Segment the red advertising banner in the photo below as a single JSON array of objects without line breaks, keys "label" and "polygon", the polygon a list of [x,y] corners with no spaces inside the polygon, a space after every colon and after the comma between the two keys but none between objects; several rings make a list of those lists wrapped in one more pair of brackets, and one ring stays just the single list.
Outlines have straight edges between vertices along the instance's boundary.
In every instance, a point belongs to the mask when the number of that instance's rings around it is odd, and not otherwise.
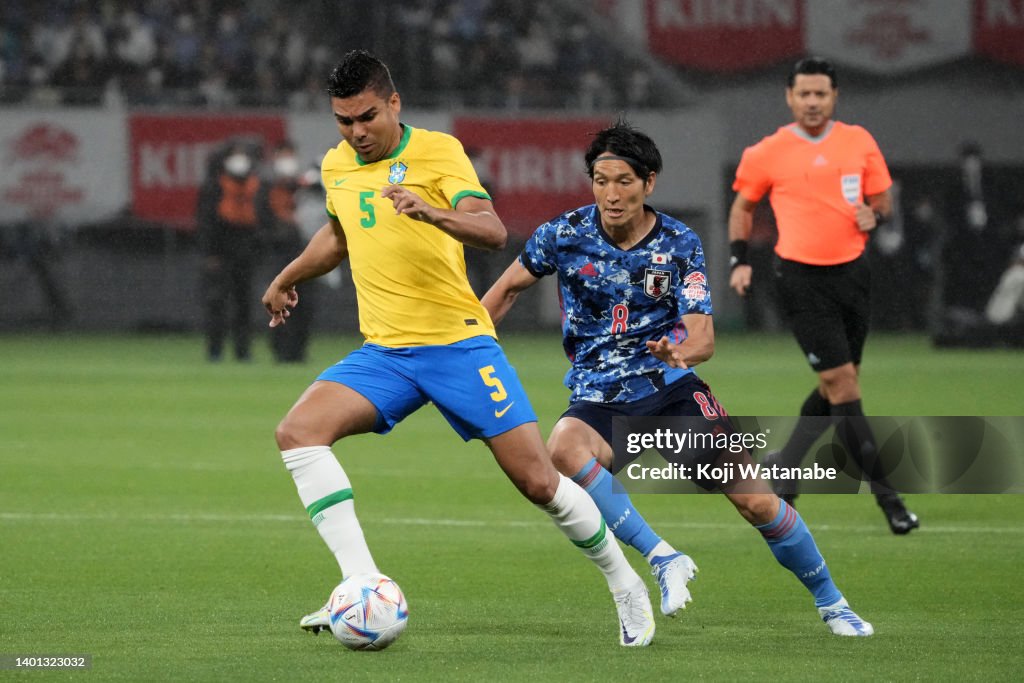
[{"label": "red advertising banner", "polygon": [[141,218],[168,223],[187,229],[194,228],[197,192],[206,175],[208,154],[227,138],[242,135],[263,140],[265,146],[273,145],[285,138],[285,121],[281,116],[268,115],[137,114],[133,114],[129,121],[130,139],[132,208],[135,215]]},{"label": "red advertising banner", "polygon": [[774,64],[801,55],[803,51],[803,1],[797,0],[647,0],[646,5],[649,50],[667,61],[689,68],[714,71],[735,71]]},{"label": "red advertising banner", "polygon": [[524,237],[529,236],[538,225],[565,211],[593,202],[590,180],[586,172],[583,157],[594,133],[611,124],[607,119],[526,119],[455,117],[453,133],[463,144],[483,182],[492,192],[497,210],[509,231]]},{"label": "red advertising banner", "polygon": [[974,35],[974,46],[976,53],[995,60],[1024,67],[1024,0],[975,0]]}]

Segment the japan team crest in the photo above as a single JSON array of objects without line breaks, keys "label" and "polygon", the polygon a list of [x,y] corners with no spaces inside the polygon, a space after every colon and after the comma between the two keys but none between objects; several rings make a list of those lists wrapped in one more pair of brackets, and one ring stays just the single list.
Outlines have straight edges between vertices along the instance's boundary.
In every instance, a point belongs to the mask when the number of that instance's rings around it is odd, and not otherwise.
[{"label": "japan team crest", "polygon": [[670,271],[645,268],[644,285],[644,291],[646,295],[656,300],[660,299],[670,292],[672,273]]},{"label": "japan team crest", "polygon": [[402,182],[405,178],[407,169],[408,169],[407,165],[399,161],[392,164],[389,168],[388,182],[391,184],[397,184]]}]

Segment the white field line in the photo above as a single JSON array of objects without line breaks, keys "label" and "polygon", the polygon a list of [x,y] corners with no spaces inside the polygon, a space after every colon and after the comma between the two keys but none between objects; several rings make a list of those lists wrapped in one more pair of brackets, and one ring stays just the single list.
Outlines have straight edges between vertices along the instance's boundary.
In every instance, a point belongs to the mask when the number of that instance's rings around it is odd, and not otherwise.
[{"label": "white field line", "polygon": [[[264,523],[310,524],[308,518],[300,515],[258,514],[178,513],[124,515],[113,513],[82,513],[6,512],[0,511],[0,523],[39,522],[74,523],[92,521],[104,522],[127,521],[198,523],[209,522],[241,524]],[[478,528],[534,528],[549,527],[551,523],[542,518],[535,521],[519,520],[490,520],[430,518],[394,518],[364,519],[364,524],[370,525],[463,527]],[[1024,534],[1024,525],[1015,527],[999,526],[930,526],[924,524],[914,533],[971,534]],[[684,521],[657,521],[656,526],[660,528],[701,529],[725,531],[747,531],[750,527],[738,520],[734,523],[688,522]],[[879,525],[846,525],[819,524],[811,525],[812,531],[858,533],[878,531]]]}]

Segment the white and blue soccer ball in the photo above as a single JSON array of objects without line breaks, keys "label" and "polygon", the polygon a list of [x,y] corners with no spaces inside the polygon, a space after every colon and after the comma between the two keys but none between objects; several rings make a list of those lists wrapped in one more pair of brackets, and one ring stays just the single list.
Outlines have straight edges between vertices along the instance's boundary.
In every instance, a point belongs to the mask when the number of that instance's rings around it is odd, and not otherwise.
[{"label": "white and blue soccer ball", "polygon": [[351,576],[338,585],[331,594],[328,606],[331,632],[346,647],[353,650],[382,650],[394,642],[406,628],[408,617],[407,601],[400,587],[390,578],[382,574],[359,574]]}]

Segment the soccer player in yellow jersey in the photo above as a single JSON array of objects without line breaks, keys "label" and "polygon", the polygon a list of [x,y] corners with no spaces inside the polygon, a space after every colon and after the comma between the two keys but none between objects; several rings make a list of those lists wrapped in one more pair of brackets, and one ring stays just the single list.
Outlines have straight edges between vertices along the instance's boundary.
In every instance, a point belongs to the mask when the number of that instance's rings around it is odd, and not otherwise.
[{"label": "soccer player in yellow jersey", "polygon": [[[399,121],[401,102],[385,64],[365,51],[352,51],[336,66],[328,81],[331,108],[344,141],[326,154],[322,165],[328,220],[300,255],[275,277],[262,299],[274,326],[285,323],[298,302],[295,285],[329,272],[349,257],[357,294],[360,327],[367,343],[321,374],[292,407],[275,431],[278,445],[312,521],[338,561],[343,577],[378,571],[354,511],[352,485],[330,447],[344,437],[371,431],[382,434],[427,402],[433,402],[462,439],[480,438],[488,445],[500,467],[522,494],[549,514],[555,523],[603,572],[616,603],[621,645],[647,646],[656,630],[644,582],[627,562],[591,498],[580,487],[556,471],[546,451],[530,403],[497,342],[491,320],[470,287],[465,272],[463,245],[496,250],[505,244],[506,232],[459,141],[449,135],[410,127]],[[300,620],[300,627],[316,632],[330,625],[326,606]]]}]

